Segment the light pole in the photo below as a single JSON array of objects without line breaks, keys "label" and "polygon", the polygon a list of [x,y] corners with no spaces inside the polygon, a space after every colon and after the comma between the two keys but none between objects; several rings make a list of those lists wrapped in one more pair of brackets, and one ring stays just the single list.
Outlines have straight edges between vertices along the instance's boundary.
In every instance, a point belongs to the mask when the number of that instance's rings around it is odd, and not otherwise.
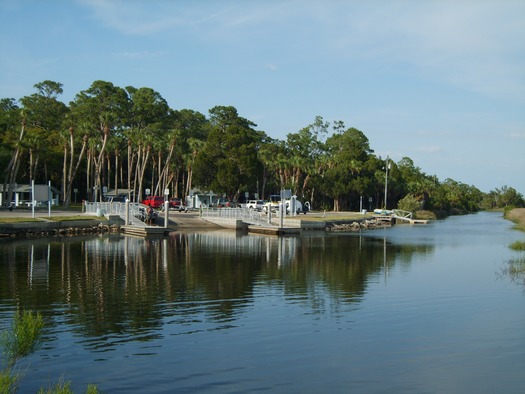
[{"label": "light pole", "polygon": [[385,175],[385,195],[384,199],[385,203],[385,211],[387,208],[387,199],[388,181],[388,171],[390,168],[390,163],[388,155],[387,156],[386,160]]}]

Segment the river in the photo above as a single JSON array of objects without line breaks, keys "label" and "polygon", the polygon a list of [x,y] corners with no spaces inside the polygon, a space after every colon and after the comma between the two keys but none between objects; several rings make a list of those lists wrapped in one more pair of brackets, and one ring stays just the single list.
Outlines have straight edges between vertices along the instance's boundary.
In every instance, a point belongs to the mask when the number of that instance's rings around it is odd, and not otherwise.
[{"label": "river", "polygon": [[0,329],[8,328],[15,309],[29,309],[43,313],[45,322],[44,345],[17,367],[24,373],[19,392],[30,393],[61,379],[70,380],[75,391],[84,393],[87,383],[95,383],[105,393],[232,393],[261,392],[284,393],[523,393],[525,389],[525,286],[504,273],[510,259],[524,256],[507,248],[511,242],[524,239],[498,212],[452,217],[421,226],[398,225],[391,228],[355,233],[304,233],[300,236],[278,237],[222,231],[176,234],[167,239],[152,240],[114,235],[99,237],[27,240],[0,243]]}]

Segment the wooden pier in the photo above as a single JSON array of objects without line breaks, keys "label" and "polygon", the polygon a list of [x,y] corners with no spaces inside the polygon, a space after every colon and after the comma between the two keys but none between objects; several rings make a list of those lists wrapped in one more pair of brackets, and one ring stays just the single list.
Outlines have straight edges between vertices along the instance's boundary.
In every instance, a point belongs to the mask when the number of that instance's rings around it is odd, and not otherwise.
[{"label": "wooden pier", "polygon": [[155,226],[138,226],[123,225],[121,228],[121,232],[126,235],[130,235],[142,237],[149,237],[147,238],[156,237],[165,237],[169,236],[170,229],[165,227]]}]

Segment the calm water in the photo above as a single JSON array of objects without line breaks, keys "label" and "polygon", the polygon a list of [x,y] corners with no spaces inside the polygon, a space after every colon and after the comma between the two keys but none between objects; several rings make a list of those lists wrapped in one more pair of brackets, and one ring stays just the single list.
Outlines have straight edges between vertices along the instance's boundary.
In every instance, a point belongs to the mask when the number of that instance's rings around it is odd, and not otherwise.
[{"label": "calm water", "polygon": [[331,392],[344,393],[525,393],[525,287],[502,273],[509,259],[520,255],[506,246],[525,237],[496,213],[482,213],[435,222],[427,226],[402,226],[357,234],[309,234],[298,237],[279,238],[223,231],[194,234],[178,234],[169,239],[153,241],[118,236],[0,243],[0,330],[8,327],[15,308],[38,310],[46,317],[45,345],[20,365],[26,375],[19,392],[33,392],[63,376],[80,393],[88,383],[95,383],[106,393],[241,393],[252,392],[311,393]]}]

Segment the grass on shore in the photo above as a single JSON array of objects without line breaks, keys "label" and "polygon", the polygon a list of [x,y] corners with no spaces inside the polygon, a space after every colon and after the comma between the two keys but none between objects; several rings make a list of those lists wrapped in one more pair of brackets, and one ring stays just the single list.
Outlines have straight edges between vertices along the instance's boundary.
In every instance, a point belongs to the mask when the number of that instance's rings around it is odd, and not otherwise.
[{"label": "grass on shore", "polygon": [[509,220],[514,221],[512,222],[516,223],[516,227],[515,228],[521,231],[525,231],[525,208],[515,208],[505,213],[504,217]]},{"label": "grass on shore", "polygon": [[80,215],[75,215],[73,216],[64,216],[38,217],[34,218],[26,217],[0,217],[0,224],[17,223],[27,223],[42,222],[46,222],[53,221],[51,222],[74,221],[99,220],[105,220],[105,217],[100,217]]},{"label": "grass on shore", "polygon": [[348,220],[369,219],[373,218],[373,215],[367,214],[363,214],[356,212],[320,212],[316,211],[316,212],[307,213],[306,215],[302,215],[298,214],[297,216],[286,216],[286,219],[297,220],[315,221],[319,222],[328,221],[343,221]]},{"label": "grass on shore", "polygon": [[[525,257],[521,257],[512,259],[508,262],[508,266],[505,271],[514,281],[522,283],[525,287]],[[515,228],[521,231],[525,231],[525,208],[515,208],[505,213],[505,218],[510,220],[517,224]],[[516,241],[509,245],[510,248],[517,251],[525,251],[525,241]]]}]

